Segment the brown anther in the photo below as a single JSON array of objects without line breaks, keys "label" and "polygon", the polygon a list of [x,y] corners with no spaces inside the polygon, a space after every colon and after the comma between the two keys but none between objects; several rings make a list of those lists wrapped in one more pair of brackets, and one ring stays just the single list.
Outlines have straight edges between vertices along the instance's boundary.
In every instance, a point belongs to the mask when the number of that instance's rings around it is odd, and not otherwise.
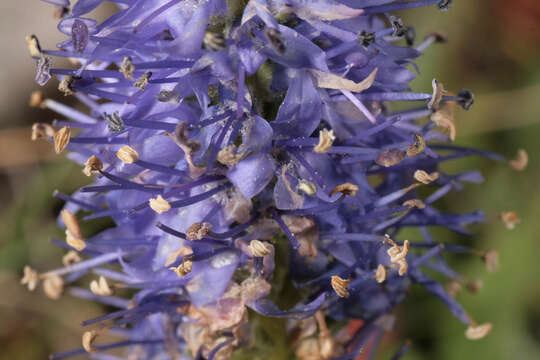
[{"label": "brown anther", "polygon": [[345,183],[335,187],[331,192],[331,195],[335,195],[335,194],[339,193],[353,197],[356,196],[356,192],[360,189],[357,185],[350,183]]},{"label": "brown anther", "polygon": [[124,146],[123,146],[118,150],[116,154],[119,160],[120,159],[123,163],[127,164],[131,164],[135,162],[139,159],[139,155],[137,151],[131,147],[127,145],[126,145]]},{"label": "brown anther", "polygon": [[39,58],[41,55],[41,49],[38,38],[34,35],[29,35],[31,36],[26,36],[26,40],[29,52],[32,58]]},{"label": "brown anther", "polygon": [[445,289],[449,296],[450,296],[453,298],[455,298],[456,297],[458,293],[462,291],[462,287],[461,283],[455,280],[451,280],[451,281],[447,283]]},{"label": "brown anther", "polygon": [[342,279],[341,277],[337,276],[332,276],[331,279],[331,285],[333,289],[339,297],[346,298],[350,297],[349,296],[348,285],[351,281],[351,279]]},{"label": "brown anther", "polygon": [[436,181],[439,177],[439,173],[437,172],[433,172],[429,174],[423,170],[416,170],[414,173],[414,179],[421,183],[425,184],[429,184],[434,181]]},{"label": "brown anther", "polygon": [[109,285],[105,277],[101,276],[100,276],[98,280],[92,280],[90,283],[90,289],[93,294],[101,296],[109,296],[113,294],[113,290],[112,289]]},{"label": "brown anther", "polygon": [[149,205],[152,210],[159,214],[169,211],[171,208],[171,204],[160,195],[159,195],[155,198],[153,198],[149,199]]},{"label": "brown anther", "polygon": [[54,300],[58,300],[61,296],[63,291],[64,283],[63,279],[59,276],[54,274],[46,276],[43,282],[43,288],[45,295],[49,298]]},{"label": "brown anther", "polygon": [[433,92],[432,97],[428,103],[427,107],[430,109],[437,110],[442,99],[443,95],[445,91],[444,86],[435,79],[432,80],[432,84]]},{"label": "brown anther", "polygon": [[315,184],[307,180],[301,179],[303,180],[300,180],[297,186],[297,189],[305,193],[306,194],[311,196],[315,194],[317,190]]},{"label": "brown anther", "polygon": [[147,72],[137,79],[133,85],[133,86],[142,89],[140,90],[145,90],[145,89],[152,74],[151,72]]},{"label": "brown anther", "polygon": [[93,174],[97,173],[103,169],[103,164],[101,160],[93,154],[85,163],[82,171],[86,176],[90,176]]},{"label": "brown anther", "polygon": [[425,204],[424,202],[418,199],[411,199],[406,201],[401,205],[406,206],[407,206],[411,208],[424,209],[426,205]]},{"label": "brown anther", "polygon": [[34,141],[38,139],[46,138],[50,138],[54,137],[55,132],[52,126],[48,124],[44,123],[34,123],[32,127],[32,129],[31,140]]},{"label": "brown anther", "polygon": [[423,152],[425,148],[426,144],[425,141],[422,136],[418,134],[414,134],[414,144],[407,147],[406,152],[407,156],[412,157],[410,156],[415,156]]},{"label": "brown anther", "polygon": [[499,266],[499,262],[498,258],[499,256],[497,251],[493,249],[492,249],[485,251],[485,252],[482,257],[486,267],[486,270],[491,273],[495,272],[497,271]]},{"label": "brown anther", "polygon": [[81,258],[76,251],[70,250],[63,256],[62,261],[63,265],[67,267],[79,262],[82,260]]},{"label": "brown anther", "polygon": [[376,158],[375,161],[378,165],[385,167],[389,167],[397,164],[401,162],[405,157],[405,152],[402,151],[398,149],[388,149],[379,153]]},{"label": "brown anther", "polygon": [[387,272],[385,266],[384,266],[381,264],[378,265],[378,266],[374,277],[378,283],[381,283],[385,281],[387,276]]},{"label": "brown anther", "polygon": [[465,332],[465,335],[467,339],[472,340],[476,340],[481,339],[488,335],[491,331],[493,327],[491,323],[486,323],[479,325],[473,324],[469,326]]},{"label": "brown anther", "polygon": [[58,86],[58,90],[64,94],[64,96],[68,96],[73,94],[72,83],[73,85],[74,80],[72,76],[65,76],[60,82]]},{"label": "brown anther", "polygon": [[433,112],[430,118],[435,124],[449,131],[449,136],[452,141],[454,141],[456,137],[456,128],[454,122],[454,114],[455,102],[443,102],[436,111]]},{"label": "brown anther", "polygon": [[209,234],[211,229],[211,224],[206,222],[200,223],[202,222],[197,222],[193,224],[186,230],[186,239],[190,241],[197,240],[201,240],[201,239]]},{"label": "brown anther", "polygon": [[516,225],[520,223],[520,219],[517,215],[515,211],[505,211],[501,212],[500,217],[507,229],[512,230],[514,229]]},{"label": "brown anther", "polygon": [[131,57],[124,57],[121,64],[120,69],[119,71],[123,74],[125,78],[132,80],[133,80],[133,74],[135,70],[135,67],[132,61]]},{"label": "brown anther", "polygon": [[189,260],[184,257],[182,263],[177,267],[170,267],[169,269],[175,272],[178,277],[183,277],[191,272],[193,266],[192,261]]},{"label": "brown anther", "polygon": [[59,154],[66,148],[70,140],[71,132],[69,127],[65,126],[58,130],[54,136],[54,148],[56,153]]},{"label": "brown anther", "polygon": [[78,221],[74,214],[68,210],[64,209],[61,213],[61,217],[63,221],[66,226],[66,240],[67,244],[74,248],[78,251],[82,251],[86,246],[81,230],[79,226]]},{"label": "brown anther", "polygon": [[271,247],[265,242],[257,240],[251,240],[249,245],[248,247],[251,253],[254,257],[263,257],[270,254],[272,251]]},{"label": "brown anther", "polygon": [[478,292],[482,289],[483,285],[483,281],[478,279],[478,280],[471,281],[467,282],[467,286],[466,284],[467,289],[469,292],[474,294]]},{"label": "brown anther", "polygon": [[217,161],[222,164],[231,167],[235,165],[241,160],[244,155],[244,153],[236,153],[236,147],[234,144],[225,147],[221,149],[218,153],[217,157]]},{"label": "brown anther", "polygon": [[447,36],[441,33],[437,32],[434,32],[427,35],[426,38],[433,38],[435,42],[440,43],[444,43],[448,41],[448,40]]},{"label": "brown anther", "polygon": [[89,353],[95,352],[98,351],[93,345],[94,342],[99,334],[99,332],[95,330],[90,330],[92,331],[87,331],[83,333],[82,338],[82,345],[85,351]]},{"label": "brown anther", "polygon": [[515,159],[509,161],[509,164],[511,168],[517,171],[522,171],[526,169],[528,162],[528,156],[527,152],[523,149],[519,149],[517,153],[517,155]]},{"label": "brown anther", "polygon": [[30,267],[30,266],[26,265],[24,268],[24,272],[23,277],[21,280],[21,285],[26,285],[29,291],[34,291],[37,286],[39,282],[39,276],[37,272]]},{"label": "brown anther", "polygon": [[45,99],[44,95],[42,91],[36,90],[38,91],[32,91],[32,93],[30,95],[29,101],[28,105],[31,107],[43,107],[43,103]]},{"label": "brown anther", "polygon": [[334,134],[333,130],[330,130],[324,129],[319,132],[319,140],[318,144],[314,147],[314,151],[317,153],[327,153],[331,148],[333,143],[336,138]]}]

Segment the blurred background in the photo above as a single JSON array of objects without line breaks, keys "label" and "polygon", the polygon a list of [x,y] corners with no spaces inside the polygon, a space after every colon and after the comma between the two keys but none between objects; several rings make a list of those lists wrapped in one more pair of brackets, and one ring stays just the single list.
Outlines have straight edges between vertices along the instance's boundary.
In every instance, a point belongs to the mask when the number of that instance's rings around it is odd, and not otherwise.
[{"label": "blurred background", "polygon": [[[457,143],[493,150],[513,158],[518,148],[525,148],[529,155],[529,167],[523,172],[514,172],[507,165],[475,157],[449,164],[448,168],[454,171],[480,168],[486,180],[484,184],[467,186],[462,192],[445,197],[440,206],[451,211],[469,211],[480,208],[493,219],[502,211],[515,210],[522,222],[510,232],[497,220],[473,227],[474,237],[464,237],[445,231],[435,231],[437,239],[483,249],[494,248],[500,252],[500,271],[489,275],[478,257],[460,255],[449,259],[456,269],[471,279],[483,281],[483,288],[475,295],[463,290],[457,298],[478,322],[492,322],[495,328],[487,338],[474,342],[465,339],[463,326],[452,317],[444,305],[420,288],[412,287],[408,300],[399,307],[398,334],[385,340],[378,358],[385,359],[401,344],[399,339],[410,339],[413,345],[405,360],[445,359],[540,359],[540,263],[538,259],[540,199],[539,193],[540,166],[537,155],[540,150],[540,0],[456,0],[449,12],[439,12],[431,7],[402,13],[405,23],[415,25],[418,42],[429,32],[438,31],[448,36],[448,43],[433,46],[417,62],[422,73],[413,83],[413,90],[431,92],[431,81],[435,76],[448,90],[457,92],[462,86],[475,92],[475,104],[469,112],[459,111],[456,117]],[[54,223],[63,203],[51,197],[55,188],[70,193],[88,181],[77,167],[63,157],[53,156],[52,145],[30,141],[30,126],[36,121],[51,122],[54,114],[27,106],[30,92],[39,88],[34,81],[34,63],[28,55],[24,37],[32,33],[38,35],[43,47],[52,48],[62,38],[57,31],[52,6],[37,0],[0,1],[0,26],[3,49],[0,61],[0,127],[0,286],[0,359],[46,359],[48,354],[78,346],[82,332],[79,322],[104,312],[97,305],[65,296],[57,301],[50,300],[39,291],[30,293],[19,283],[25,263],[42,271],[60,266],[63,252],[49,242],[51,238],[63,236]],[[60,99],[54,80],[44,90],[47,96],[71,103],[71,98]],[[111,8],[106,2],[97,11],[96,16],[101,19]]]}]

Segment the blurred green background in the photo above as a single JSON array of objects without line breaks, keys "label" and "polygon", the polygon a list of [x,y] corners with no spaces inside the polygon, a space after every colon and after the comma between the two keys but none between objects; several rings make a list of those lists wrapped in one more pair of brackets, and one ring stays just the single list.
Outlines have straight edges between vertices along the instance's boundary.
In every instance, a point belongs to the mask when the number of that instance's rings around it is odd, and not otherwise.
[{"label": "blurred green background", "polygon": [[[431,92],[431,78],[437,78],[451,92],[464,87],[474,90],[476,101],[470,112],[458,111],[456,118],[458,132],[457,143],[494,150],[512,158],[518,148],[526,148],[530,159],[528,169],[518,174],[504,164],[476,158],[456,162],[448,165],[453,171],[480,168],[486,180],[482,185],[468,185],[464,191],[447,196],[439,205],[453,211],[470,211],[482,207],[490,218],[505,210],[515,210],[522,220],[516,229],[509,232],[498,220],[473,227],[475,236],[468,238],[444,231],[435,231],[438,240],[466,244],[480,249],[494,248],[500,251],[500,271],[489,275],[478,257],[464,256],[449,257],[449,261],[463,274],[472,279],[482,279],[484,286],[478,294],[461,292],[457,298],[478,322],[492,321],[494,329],[488,338],[475,342],[464,339],[464,327],[451,316],[443,305],[420,288],[413,287],[408,299],[399,309],[398,334],[384,341],[380,357],[385,360],[400,344],[398,339],[409,338],[413,344],[406,360],[435,359],[540,359],[540,268],[538,239],[540,206],[539,186],[540,168],[537,154],[540,149],[540,0],[456,0],[449,12],[439,12],[433,8],[413,10],[402,14],[406,23],[415,25],[419,42],[428,32],[437,31],[448,35],[448,43],[431,47],[418,62],[422,74],[413,83],[413,90]],[[80,321],[104,312],[99,306],[65,296],[57,301],[50,300],[39,291],[30,294],[19,282],[23,266],[27,263],[40,270],[61,266],[62,251],[50,244],[51,237],[63,235],[55,226],[55,218],[62,204],[50,196],[56,188],[68,193],[87,182],[79,168],[63,158],[53,156],[49,145],[30,142],[30,125],[36,121],[51,121],[54,116],[50,112],[28,108],[28,93],[37,87],[33,81],[34,64],[27,54],[24,35],[37,33],[44,46],[50,48],[61,38],[57,33],[51,7],[38,1],[20,1],[3,1],[0,5],[0,26],[3,48],[0,64],[0,76],[3,86],[0,90],[0,208],[0,287],[0,359],[46,359],[49,353],[78,346],[82,330]],[[45,91],[49,97],[59,98],[52,80]],[[98,9],[98,16],[107,12],[107,4]]]}]

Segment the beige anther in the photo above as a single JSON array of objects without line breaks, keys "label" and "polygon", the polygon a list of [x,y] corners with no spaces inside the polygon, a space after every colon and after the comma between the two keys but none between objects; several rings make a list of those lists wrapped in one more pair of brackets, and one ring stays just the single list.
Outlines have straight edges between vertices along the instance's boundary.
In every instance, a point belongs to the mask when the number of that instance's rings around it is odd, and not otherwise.
[{"label": "beige anther", "polygon": [[85,163],[82,171],[86,176],[90,176],[93,174],[97,173],[103,169],[103,164],[101,160],[93,154]]},{"label": "beige anther", "polygon": [[332,276],[331,279],[331,285],[333,289],[339,297],[346,298],[350,297],[349,296],[348,285],[351,281],[351,279],[342,279],[341,277],[337,276]]},{"label": "beige anther", "polygon": [[342,193],[344,195],[352,196],[352,197],[356,196],[356,192],[360,189],[357,185],[350,183],[345,183],[335,187],[331,192],[331,196],[338,193]]},{"label": "beige anther", "polygon": [[375,276],[375,278],[378,283],[381,283],[385,281],[387,276],[387,272],[385,267],[381,264],[379,264],[376,271]]},{"label": "beige anther", "polygon": [[270,246],[268,246],[265,242],[257,240],[251,240],[249,245],[248,247],[251,253],[254,257],[263,257],[271,253],[272,250]]},{"label": "beige anther", "polygon": [[69,143],[71,135],[71,132],[69,127],[65,126],[64,127],[57,131],[55,135],[54,136],[54,148],[56,153],[59,154],[66,148]]},{"label": "beige anther", "polygon": [[39,282],[39,276],[37,272],[30,267],[30,266],[26,265],[24,268],[24,272],[23,277],[21,280],[21,285],[26,285],[29,291],[34,291],[37,286]]},{"label": "beige anther", "polygon": [[491,323],[483,323],[485,324],[478,325],[474,324],[469,326],[465,332],[465,335],[467,339],[472,340],[476,340],[481,339],[488,335],[491,331],[493,327]]},{"label": "beige anther", "polygon": [[319,140],[318,144],[314,147],[314,151],[317,153],[327,153],[331,148],[333,143],[336,138],[334,134],[333,130],[330,130],[324,129],[319,132]]},{"label": "beige anther", "polygon": [[109,296],[113,294],[113,290],[112,289],[109,285],[105,277],[101,276],[100,276],[98,280],[92,280],[90,284],[90,289],[93,294],[101,296]]},{"label": "beige anther", "polygon": [[429,184],[434,181],[436,181],[439,177],[439,173],[437,172],[433,172],[429,174],[423,170],[416,170],[414,174],[414,178],[419,182],[425,184]]},{"label": "beige anther", "polygon": [[43,281],[43,289],[46,296],[51,299],[56,300],[60,298],[62,294],[63,290],[64,282],[60,276],[52,274],[54,275],[47,275]]},{"label": "beige anther", "polygon": [[38,139],[46,138],[50,138],[54,137],[55,133],[55,132],[52,126],[48,124],[44,123],[34,123],[32,127],[32,129],[31,140],[34,141]]},{"label": "beige anther", "polygon": [[127,164],[131,164],[135,162],[139,159],[139,155],[137,151],[131,147],[127,145],[126,145],[124,146],[123,146],[118,150],[116,154],[119,160],[120,159],[123,163]]},{"label": "beige anther", "polygon": [[517,153],[517,155],[515,159],[509,161],[509,165],[515,170],[518,171],[522,171],[526,169],[528,162],[528,156],[527,152],[523,149],[519,149]]},{"label": "beige anther", "polygon": [[159,195],[155,198],[153,198],[149,199],[149,205],[152,210],[159,214],[169,211],[171,208],[171,204],[160,195]]}]

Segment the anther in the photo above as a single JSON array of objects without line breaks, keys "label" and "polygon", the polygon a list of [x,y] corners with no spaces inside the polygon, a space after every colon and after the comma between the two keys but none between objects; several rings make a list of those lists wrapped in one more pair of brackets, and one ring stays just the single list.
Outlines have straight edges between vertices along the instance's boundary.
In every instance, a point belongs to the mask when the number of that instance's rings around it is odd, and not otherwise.
[{"label": "anther", "polygon": [[73,92],[72,85],[74,81],[73,77],[68,75],[63,77],[58,86],[58,90],[64,94],[64,96],[68,96],[73,94]]},{"label": "anther", "polygon": [[407,156],[412,157],[410,156],[415,156],[423,152],[425,148],[426,144],[424,139],[423,138],[420,134],[414,134],[414,144],[411,145],[407,147],[406,152]]},{"label": "anther", "polygon": [[465,332],[465,335],[467,339],[472,340],[476,340],[481,339],[488,335],[491,331],[493,327],[491,323],[486,323],[479,325],[473,324],[469,326]]},{"label": "anther", "polygon": [[171,90],[173,91],[165,90],[161,90],[156,97],[159,102],[163,102],[178,103],[180,102],[180,96],[177,91]]},{"label": "anther", "polygon": [[391,15],[390,18],[391,25],[393,30],[392,36],[395,37],[401,37],[405,35],[407,31],[407,29],[403,22],[403,20],[399,17]]},{"label": "anther", "polygon": [[452,4],[452,0],[440,0],[438,4],[437,3],[437,8],[442,11],[446,11],[450,8]]},{"label": "anther", "polygon": [[52,126],[48,124],[44,123],[34,123],[32,127],[32,129],[31,140],[34,141],[38,139],[45,139],[54,137],[55,133],[55,132]]},{"label": "anther", "polygon": [[28,103],[30,107],[39,107],[43,108],[44,107],[43,104],[44,100],[45,100],[43,92],[38,90],[39,91],[33,91],[30,96],[29,103]]},{"label": "anther", "polygon": [[469,110],[470,108],[474,103],[474,95],[470,90],[466,89],[462,89],[458,92],[457,96],[461,99],[458,100],[459,105],[465,110]]},{"label": "anther", "polygon": [[205,47],[211,50],[217,51],[224,50],[225,48],[225,39],[223,35],[221,34],[210,32],[206,32],[203,41]]},{"label": "anther", "polygon": [[482,256],[482,260],[483,260],[485,265],[488,272],[492,273],[497,271],[499,266],[499,256],[497,251],[493,249],[492,249],[485,251]]},{"label": "anther", "polygon": [[62,262],[65,267],[70,266],[81,261],[82,260],[78,253],[76,251],[70,250],[62,257]]},{"label": "anther", "polygon": [[82,251],[86,246],[86,244],[83,238],[81,230],[79,226],[78,221],[74,214],[65,208],[61,213],[62,220],[66,226],[66,242],[78,251]]},{"label": "anther", "polygon": [[99,332],[95,330],[90,330],[92,331],[87,331],[83,333],[82,338],[82,345],[85,351],[89,353],[96,352],[97,350],[93,345],[94,342],[99,334]]},{"label": "anther", "polygon": [[454,122],[454,104],[450,102],[443,102],[436,111],[433,112],[430,118],[435,124],[439,126],[444,128],[449,131],[449,136],[452,141],[454,141],[456,136],[456,128]]},{"label": "anther", "polygon": [[175,272],[178,277],[183,277],[191,272],[192,268],[192,261],[184,257],[181,264],[177,267],[170,267],[169,269]]},{"label": "anther", "polygon": [[433,172],[429,174],[426,171],[422,170],[416,170],[414,173],[414,179],[423,184],[429,184],[435,181],[439,178],[439,173],[437,172]]},{"label": "anther", "polygon": [[377,282],[380,283],[384,282],[386,280],[387,274],[386,267],[381,264],[378,265],[378,266],[374,277]]},{"label": "anther", "polygon": [[414,45],[414,44],[416,37],[416,32],[414,27],[412,26],[410,26],[406,28],[405,34],[404,34],[407,45],[410,46]]},{"label": "anther", "polygon": [[236,147],[233,143],[233,145],[229,145],[223,148],[218,152],[217,157],[217,161],[222,164],[231,167],[235,165],[241,160],[244,155],[244,153],[237,153],[236,151]]},{"label": "anther", "polygon": [[70,128],[66,126],[64,126],[64,127],[57,131],[54,136],[54,147],[56,154],[60,154],[67,146],[68,145],[70,140],[71,134]]},{"label": "anther", "polygon": [[64,283],[63,279],[59,276],[55,274],[46,276],[43,282],[43,288],[45,295],[49,298],[54,300],[58,300],[61,296],[63,291]]},{"label": "anther", "polygon": [[109,296],[113,294],[113,290],[112,289],[109,285],[105,277],[101,276],[100,276],[98,280],[92,280],[90,284],[90,289],[93,294],[101,296]]},{"label": "anther", "polygon": [[254,257],[263,257],[270,254],[272,251],[271,247],[265,242],[257,240],[251,240],[249,245],[248,247],[251,253]]},{"label": "anther", "polygon": [[169,211],[171,208],[171,204],[160,195],[159,195],[155,198],[153,198],[149,199],[149,205],[152,210],[159,214]]},{"label": "anther", "polygon": [[124,122],[117,111],[116,111],[111,114],[104,113],[103,115],[107,123],[108,127],[108,129],[112,132],[120,132],[124,130]]},{"label": "anther", "polygon": [[432,109],[434,110],[438,109],[440,103],[445,92],[443,84],[439,83],[436,79],[433,79],[432,82],[433,93],[431,98],[427,105],[428,109]]},{"label": "anther", "polygon": [[297,186],[297,189],[301,191],[310,196],[314,195],[315,194],[317,190],[315,184],[307,180],[303,179],[301,180],[300,180]]},{"label": "anther", "polygon": [[93,154],[85,163],[82,171],[86,176],[90,176],[97,173],[103,169],[103,164],[101,160]]},{"label": "anther", "polygon": [[356,196],[356,192],[360,189],[357,185],[350,183],[345,183],[335,187],[331,192],[331,196],[332,195],[339,193],[353,197]]},{"label": "anther", "polygon": [[127,145],[125,145],[118,150],[116,154],[118,158],[119,159],[125,164],[131,164],[138,160],[139,159],[139,155],[137,151],[131,147]]},{"label": "anther", "polygon": [[504,211],[500,213],[500,218],[503,222],[508,230],[513,230],[517,224],[519,224],[521,220],[520,219],[517,215],[515,211]]},{"label": "anther", "polygon": [[401,205],[405,206],[409,206],[411,208],[424,209],[425,207],[425,203],[422,201],[418,199],[411,199],[406,201]]},{"label": "anther", "polygon": [[331,285],[333,289],[339,297],[344,298],[348,298],[349,296],[348,285],[351,281],[351,279],[342,279],[341,277],[337,276],[332,276],[331,279]]},{"label": "anther", "polygon": [[37,61],[36,64],[36,75],[35,80],[40,86],[44,86],[48,81],[51,77],[50,72],[50,64],[51,58],[46,56],[41,55]]},{"label": "anther", "polygon": [[509,161],[509,164],[511,168],[517,171],[522,171],[526,169],[528,162],[528,155],[525,149],[519,149],[517,153],[517,154],[516,158]]},{"label": "anther", "polygon": [[152,72],[147,72],[137,79],[133,86],[142,89],[140,90],[145,90],[146,87],[151,76],[152,76]]},{"label": "anther", "polygon": [[133,74],[135,70],[135,67],[132,61],[131,57],[125,56],[127,57],[124,57],[121,63],[120,70],[119,70],[124,76],[126,78],[130,80],[133,80]]},{"label": "anther", "polygon": [[197,222],[192,225],[186,230],[186,239],[190,241],[196,240],[200,240],[209,234],[211,229],[211,224],[206,222],[200,223],[202,222]]},{"label": "anther", "polygon": [[42,50],[38,39],[34,34],[25,37],[26,40],[28,48],[30,54],[32,58],[37,58],[41,57]]},{"label": "anther", "polygon": [[371,32],[367,32],[363,30],[358,34],[357,38],[358,42],[364,47],[366,48],[370,46],[375,40],[375,33]]},{"label": "anther", "polygon": [[330,130],[324,129],[319,132],[319,140],[318,144],[314,147],[314,151],[317,153],[327,153],[331,148],[333,143],[336,138],[334,134],[333,130]]},{"label": "anther", "polygon": [[378,154],[375,160],[376,163],[381,166],[385,167],[389,167],[397,164],[401,162],[405,157],[405,152],[402,151],[398,149],[387,149]]},{"label": "anther", "polygon": [[37,286],[39,282],[39,277],[37,272],[29,266],[27,264],[24,268],[23,278],[21,279],[21,283],[22,285],[26,285],[29,291],[34,291]]}]

